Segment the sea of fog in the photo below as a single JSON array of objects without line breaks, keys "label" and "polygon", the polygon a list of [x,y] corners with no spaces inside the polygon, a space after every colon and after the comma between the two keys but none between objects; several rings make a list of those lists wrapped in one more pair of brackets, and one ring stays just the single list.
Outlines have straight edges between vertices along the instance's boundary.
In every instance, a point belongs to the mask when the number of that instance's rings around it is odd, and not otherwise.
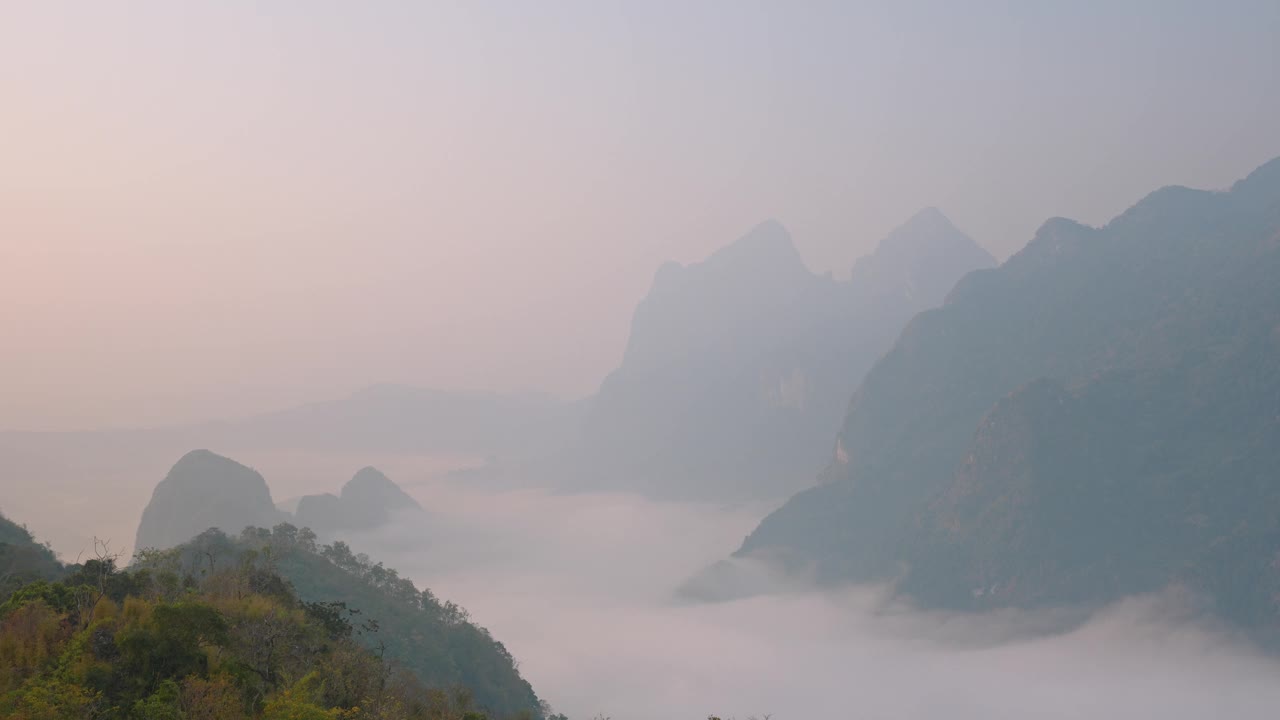
[{"label": "sea of fog", "polygon": [[508,647],[541,697],[575,720],[604,716],[619,720],[771,716],[776,720],[831,718],[961,719],[1024,718],[1271,718],[1280,706],[1280,665],[1195,614],[1168,594],[1120,602],[1067,632],[1044,633],[1061,622],[1062,612],[960,616],[916,611],[892,601],[877,587],[824,592],[794,586],[778,593],[713,604],[680,601],[673,591],[692,574],[732,552],[768,508],[661,503],[619,494],[562,496],[538,491],[481,490],[437,480],[407,487],[429,512],[425,517],[404,517],[383,532],[351,538],[354,546],[464,607]]}]

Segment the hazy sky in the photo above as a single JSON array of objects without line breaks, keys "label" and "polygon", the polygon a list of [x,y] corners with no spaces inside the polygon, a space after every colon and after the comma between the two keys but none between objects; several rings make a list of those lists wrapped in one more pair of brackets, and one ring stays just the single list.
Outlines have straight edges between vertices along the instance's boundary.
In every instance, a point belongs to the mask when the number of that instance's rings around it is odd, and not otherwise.
[{"label": "hazy sky", "polygon": [[1049,215],[1102,223],[1160,184],[1224,187],[1280,151],[1280,2],[983,3],[519,2],[508,3],[338,2],[73,3],[0,1],[0,428],[96,427],[232,414],[334,396],[376,381],[588,394],[620,356],[631,311],[663,260],[695,261],[768,216],[788,225],[812,269],[842,274],[886,232],[922,206],[937,205],[1000,258],[1018,249]]}]

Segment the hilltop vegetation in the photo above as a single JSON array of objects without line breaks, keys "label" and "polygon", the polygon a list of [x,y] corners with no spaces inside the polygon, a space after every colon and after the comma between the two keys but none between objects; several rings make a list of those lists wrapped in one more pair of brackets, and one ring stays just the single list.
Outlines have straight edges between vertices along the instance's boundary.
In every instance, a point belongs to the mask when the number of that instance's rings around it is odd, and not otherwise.
[{"label": "hilltop vegetation", "polygon": [[53,551],[48,547],[37,542],[29,531],[0,514],[0,600],[25,583],[40,579],[55,579],[64,574],[64,570]]},{"label": "hilltop vegetation", "polygon": [[[251,529],[236,541],[212,529],[186,545],[166,551],[143,551],[129,569],[121,569],[104,547],[84,564],[59,568],[58,579],[29,580],[0,591],[0,716],[17,720],[105,719],[170,720],[410,720],[470,720],[542,717],[545,712],[532,690],[519,676],[509,655],[455,605],[444,602],[342,545],[317,547],[311,532],[280,524],[273,530]],[[5,541],[31,537],[6,520],[0,526]],[[289,577],[303,579],[303,588],[295,588]]]},{"label": "hilltop vegetation", "polygon": [[216,530],[206,531],[186,544],[168,551],[141,553],[140,563],[198,575],[253,558],[289,584],[300,599],[307,602],[340,602],[365,621],[376,623],[377,631],[358,635],[358,640],[384,657],[415,673],[423,682],[432,687],[464,686],[474,694],[476,705],[502,718],[521,713],[539,714],[541,703],[531,687],[520,675],[511,654],[484,629],[471,622],[465,610],[451,602],[439,600],[429,589],[418,590],[410,580],[361,554],[355,554],[343,541],[320,546],[313,532],[283,522],[272,529],[248,528],[235,540]]}]

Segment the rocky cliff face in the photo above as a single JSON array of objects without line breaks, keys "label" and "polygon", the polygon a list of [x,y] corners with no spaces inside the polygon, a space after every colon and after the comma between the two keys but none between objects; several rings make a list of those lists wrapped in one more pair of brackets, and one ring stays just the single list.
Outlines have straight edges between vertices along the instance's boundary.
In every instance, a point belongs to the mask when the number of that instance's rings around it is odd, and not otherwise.
[{"label": "rocky cliff face", "polygon": [[144,512],[137,533],[135,548],[169,548],[185,542],[206,529],[215,527],[234,535],[247,526],[272,527],[286,517],[275,508],[267,483],[259,473],[228,458],[217,455],[207,450],[195,450],[182,457],[157,486]]},{"label": "rocky cliff face", "polygon": [[1204,591],[1229,618],[1269,631],[1279,628],[1280,484],[1274,472],[1280,449],[1280,270],[1280,163],[1277,159],[1222,194],[1165,187],[1100,229],[1058,219],[1047,222],[1027,247],[996,270],[973,273],[959,284],[942,308],[916,316],[889,352],[868,374],[854,396],[823,486],[799,494],[760,525],[739,551],[743,555],[779,554],[813,565],[828,580],[889,578],[909,568],[902,587],[929,603],[968,608],[1065,603],[1099,603],[1177,582]]},{"label": "rocky cliff face", "polygon": [[382,473],[371,467],[362,468],[343,488],[340,495],[326,494],[301,497],[294,515],[275,508],[265,479],[255,471],[230,459],[205,450],[195,450],[182,457],[157,486],[143,516],[137,532],[136,549],[154,548],[165,549],[179,545],[210,528],[217,528],[233,536],[248,526],[270,528],[282,522],[310,528],[318,534],[328,537],[345,530],[370,530],[385,524],[396,510],[421,510],[417,502]]},{"label": "rocky cliff face", "polygon": [[394,512],[404,510],[421,510],[420,505],[385,475],[373,467],[365,467],[356,473],[350,481],[343,487],[339,496],[329,494],[305,496],[300,500],[294,521],[299,527],[308,527],[323,536],[346,530],[369,530],[385,524]]},{"label": "rocky cliff face", "polygon": [[650,292],[637,308],[623,362],[604,382],[586,421],[586,441],[589,469],[584,473],[592,485],[616,486],[662,496],[717,498],[777,496],[809,484],[830,453],[834,432],[858,381],[911,315],[940,301],[964,272],[993,265],[994,259],[935,210],[925,210],[885,239],[874,254],[860,261],[849,282],[813,274],[805,267],[787,231],[778,222],[766,222],[702,262],[687,266],[670,263],[659,269]]}]

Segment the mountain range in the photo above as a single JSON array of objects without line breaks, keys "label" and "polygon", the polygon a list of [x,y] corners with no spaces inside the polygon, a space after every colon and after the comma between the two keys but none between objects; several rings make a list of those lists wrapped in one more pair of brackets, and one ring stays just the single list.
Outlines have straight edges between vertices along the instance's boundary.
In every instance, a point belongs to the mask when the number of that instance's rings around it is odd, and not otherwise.
[{"label": "mountain range", "polygon": [[[13,475],[71,500],[81,511],[48,515],[19,496],[7,500],[67,547],[88,547],[90,527],[116,539],[135,528],[132,516],[152,492],[152,480],[191,447],[215,447],[277,467],[292,467],[299,453],[313,464],[350,462],[352,457],[429,473],[453,472],[459,482],[548,487],[563,490],[620,490],[658,497],[712,500],[781,499],[809,485],[830,454],[833,433],[862,374],[889,348],[898,330],[915,312],[937,305],[964,272],[994,264],[993,258],[934,209],[925,209],[889,235],[841,281],[808,271],[785,228],[771,220],[698,263],[663,265],[637,310],[623,359],[592,397],[570,402],[543,395],[438,390],[389,384],[371,386],[345,397],[237,419],[164,427],[94,432],[0,432],[0,459]],[[308,502],[312,523],[322,527],[336,500],[321,497]],[[264,522],[273,512],[258,498],[253,511],[237,514],[235,521]]]},{"label": "mountain range", "polygon": [[1045,223],[1028,245],[998,268],[971,272],[953,290],[942,307],[916,315],[855,391],[819,485],[798,494],[761,523],[736,554],[786,566],[809,568],[824,582],[897,580],[899,590],[928,605],[965,609],[1106,603],[1126,595],[1180,586],[1209,601],[1219,614],[1272,638],[1280,627],[1280,273],[1280,162],[1277,158],[1221,193],[1167,186],[1100,228],[1056,218]]}]

